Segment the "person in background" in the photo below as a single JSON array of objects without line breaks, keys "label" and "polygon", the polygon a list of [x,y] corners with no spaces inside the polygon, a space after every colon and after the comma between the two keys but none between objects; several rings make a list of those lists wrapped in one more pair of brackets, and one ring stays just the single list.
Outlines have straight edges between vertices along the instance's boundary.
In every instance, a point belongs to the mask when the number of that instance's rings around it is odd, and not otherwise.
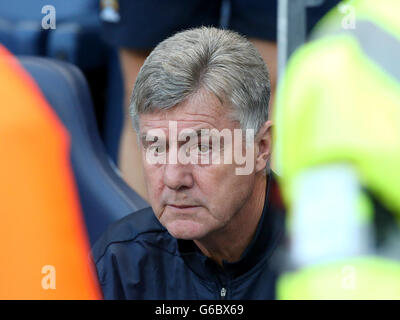
[{"label": "person in background", "polygon": [[70,141],[67,131],[54,112],[35,81],[14,56],[0,44],[0,100],[3,107],[0,108],[0,147],[4,155],[0,160],[0,210],[2,217],[0,228],[0,247],[1,253],[0,276],[0,300],[19,299],[48,300],[69,299],[98,299],[102,298],[93,263],[86,229],[82,215],[70,161]]},{"label": "person in background", "polygon": [[290,269],[281,276],[278,282],[278,297],[284,299],[400,299],[400,87],[400,21],[398,17],[400,2],[396,0],[350,0],[342,3],[344,9],[355,14],[346,17],[338,10],[332,10],[319,24],[312,41],[301,48],[291,57],[285,74],[279,86],[275,111],[274,153],[283,198],[288,209],[287,220]]}]

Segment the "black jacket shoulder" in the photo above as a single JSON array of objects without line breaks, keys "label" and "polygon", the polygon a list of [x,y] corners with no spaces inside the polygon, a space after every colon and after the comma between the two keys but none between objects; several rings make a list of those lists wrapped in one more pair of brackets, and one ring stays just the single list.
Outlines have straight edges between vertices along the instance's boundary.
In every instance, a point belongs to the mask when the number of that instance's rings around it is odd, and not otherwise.
[{"label": "black jacket shoulder", "polygon": [[93,259],[96,264],[104,255],[111,244],[123,242],[133,241],[143,234],[157,232],[167,231],[159,222],[150,206],[128,215],[125,217],[115,222],[108,227],[106,231],[96,242],[92,249]]}]

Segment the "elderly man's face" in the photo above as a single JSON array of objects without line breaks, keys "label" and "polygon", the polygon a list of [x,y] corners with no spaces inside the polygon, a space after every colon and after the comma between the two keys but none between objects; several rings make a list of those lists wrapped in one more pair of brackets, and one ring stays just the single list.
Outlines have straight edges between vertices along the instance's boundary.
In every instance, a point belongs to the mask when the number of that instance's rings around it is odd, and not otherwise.
[{"label": "elderly man's face", "polygon": [[[254,169],[250,174],[238,175],[235,169],[239,167],[234,160],[229,165],[224,157],[224,149],[234,149],[237,145],[235,138],[232,144],[221,142],[221,150],[210,150],[210,145],[202,143],[200,138],[187,149],[191,159],[198,157],[198,163],[170,163],[168,154],[176,151],[185,141],[177,143],[177,148],[173,147],[170,134],[170,123],[176,123],[178,136],[183,129],[190,129],[194,132],[204,129],[215,129],[219,131],[227,129],[233,134],[233,130],[240,128],[238,122],[231,119],[227,110],[214,95],[202,91],[188,100],[167,111],[140,115],[140,135],[142,139],[141,148],[143,159],[146,184],[150,203],[158,219],[171,235],[177,238],[199,240],[214,232],[223,229],[251,196],[255,181]],[[166,154],[167,163],[150,163],[146,155],[150,150],[154,150],[159,155]],[[156,142],[146,141],[149,135],[158,136],[154,132],[161,133]],[[219,151],[221,156],[220,163],[213,163],[213,158]],[[166,137],[166,149],[160,145],[162,133]],[[245,154],[245,142],[240,150]],[[208,158],[210,164],[204,164],[204,158]]]}]

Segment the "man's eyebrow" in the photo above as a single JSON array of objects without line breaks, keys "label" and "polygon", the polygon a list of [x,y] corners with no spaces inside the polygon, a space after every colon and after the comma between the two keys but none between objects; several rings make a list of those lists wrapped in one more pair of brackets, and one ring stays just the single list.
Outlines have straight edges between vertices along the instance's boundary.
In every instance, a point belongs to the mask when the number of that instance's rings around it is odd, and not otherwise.
[{"label": "man's eyebrow", "polygon": [[142,143],[143,144],[149,142],[148,137],[147,139],[148,135],[145,133],[141,135],[140,139]]},{"label": "man's eyebrow", "polygon": [[[186,132],[185,129],[181,131],[178,135],[178,139],[180,140],[179,138],[184,136],[185,137],[190,139],[190,138],[194,137],[201,138],[201,136],[211,136],[210,133],[210,129],[208,128],[201,128],[196,130],[192,129],[186,129]],[[180,143],[183,141],[179,141]]]},{"label": "man's eyebrow", "polygon": [[[203,135],[207,136],[211,136],[211,129],[209,128],[201,128],[196,130],[192,129],[188,128],[190,129],[184,129],[178,134],[178,138],[184,136],[188,138],[189,137],[200,137]],[[142,133],[144,134],[141,134],[140,139],[143,145],[149,144],[149,143],[158,141],[163,140],[164,137],[159,137],[159,136],[146,133]],[[166,142],[168,141],[168,137],[166,137]],[[177,141],[181,143],[183,141]]]},{"label": "man's eyebrow", "polygon": [[141,134],[140,140],[141,139],[143,141],[145,141],[146,140],[148,135],[145,133]]},{"label": "man's eyebrow", "polygon": [[148,144],[152,142],[156,142],[162,139],[159,136],[145,133],[143,133],[140,138],[141,141],[143,145]]},{"label": "man's eyebrow", "polygon": [[204,128],[202,129],[196,129],[198,130],[188,129],[183,129],[178,136],[182,136],[181,135],[185,134],[185,136],[200,136],[202,132],[202,130],[204,130]]}]

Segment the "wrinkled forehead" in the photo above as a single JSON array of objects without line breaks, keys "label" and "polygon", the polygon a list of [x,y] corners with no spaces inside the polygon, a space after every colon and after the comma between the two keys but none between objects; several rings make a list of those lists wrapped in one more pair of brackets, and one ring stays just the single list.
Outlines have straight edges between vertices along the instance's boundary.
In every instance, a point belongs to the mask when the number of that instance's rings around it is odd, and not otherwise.
[{"label": "wrinkled forehead", "polygon": [[191,129],[197,131],[203,129],[231,129],[239,127],[239,122],[234,119],[232,115],[232,108],[224,104],[214,95],[210,93],[205,92],[194,95],[181,103],[169,109],[163,110],[162,109],[148,113],[139,115],[139,124],[140,136],[145,136],[150,131],[157,129],[168,132],[172,125],[176,125],[178,132],[187,129]]}]

